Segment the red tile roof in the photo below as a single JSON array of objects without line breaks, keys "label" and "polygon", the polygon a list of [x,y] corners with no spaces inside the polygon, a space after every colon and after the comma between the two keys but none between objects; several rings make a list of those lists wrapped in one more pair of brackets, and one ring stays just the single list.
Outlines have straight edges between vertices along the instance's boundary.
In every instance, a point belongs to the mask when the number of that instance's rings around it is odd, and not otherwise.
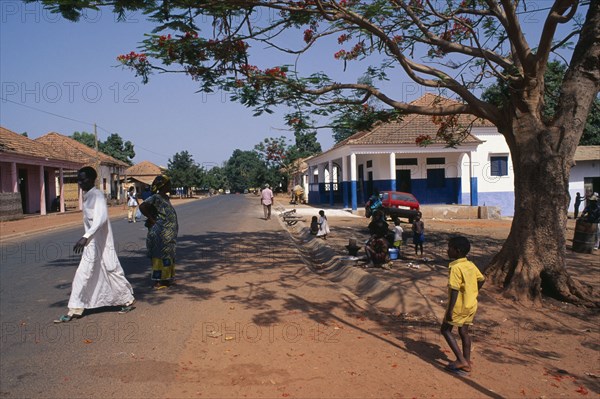
[{"label": "red tile roof", "polygon": [[44,144],[53,150],[65,155],[72,160],[87,164],[92,164],[96,161],[97,157],[101,164],[114,165],[124,167],[130,166],[126,163],[101,152],[93,149],[71,138],[55,132],[50,132],[34,140],[37,142]]},{"label": "red tile roof", "polygon": [[31,156],[37,158],[60,160],[71,160],[63,153],[58,152],[42,143],[37,142],[3,127],[0,127],[0,152]]},{"label": "red tile roof", "polygon": [[163,174],[163,169],[149,161],[142,161],[128,168],[125,173],[128,177],[143,176],[157,176]]},{"label": "red tile roof", "polygon": [[[415,144],[416,138],[422,135],[428,135],[435,139],[439,126],[433,122],[433,117],[429,115],[407,114],[402,117],[402,120],[376,124],[371,130],[358,132],[337,144],[333,147],[336,148],[344,145],[363,144]],[[428,93],[411,103],[412,105],[427,106],[439,106],[455,104],[460,104],[456,101]],[[494,127],[490,122],[470,115],[461,115],[459,117],[459,124],[466,126],[473,121],[473,127],[477,126]],[[480,143],[481,141],[469,134],[463,142],[466,143]],[[436,143],[445,143],[441,140],[435,140]]]}]

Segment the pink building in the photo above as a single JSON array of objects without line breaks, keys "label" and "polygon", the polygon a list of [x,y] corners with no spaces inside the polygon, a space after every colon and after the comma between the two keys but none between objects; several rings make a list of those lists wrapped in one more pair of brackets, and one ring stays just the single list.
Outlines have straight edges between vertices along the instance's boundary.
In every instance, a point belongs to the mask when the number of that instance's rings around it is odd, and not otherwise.
[{"label": "pink building", "polygon": [[24,214],[32,214],[37,213],[44,215],[50,210],[55,199],[60,196],[58,207],[60,212],[65,212],[64,199],[64,171],[75,171],[82,167],[83,163],[71,160],[67,156],[56,151],[51,147],[35,141],[0,126],[0,219],[5,220],[20,217]]}]

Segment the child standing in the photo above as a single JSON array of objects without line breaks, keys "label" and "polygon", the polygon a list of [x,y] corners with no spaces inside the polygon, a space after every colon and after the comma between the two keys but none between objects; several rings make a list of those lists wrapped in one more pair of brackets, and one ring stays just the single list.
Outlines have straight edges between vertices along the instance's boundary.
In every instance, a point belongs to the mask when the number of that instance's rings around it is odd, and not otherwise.
[{"label": "child standing", "polygon": [[318,224],[319,224],[319,229],[317,235],[317,237],[321,237],[326,240],[327,235],[330,231],[328,226],[327,217],[325,216],[325,212],[322,210],[320,210],[319,213],[320,216]]},{"label": "child standing", "polygon": [[[456,357],[456,361],[450,363],[445,367],[452,371],[458,371],[471,372],[470,354],[471,350],[471,339],[469,333],[469,327],[472,323],[477,310],[477,297],[485,279],[475,264],[466,259],[466,255],[470,252],[470,243],[468,239],[462,236],[457,236],[449,239],[447,252],[448,256],[452,261],[449,265],[449,274],[448,285],[449,299],[443,322],[440,331]],[[463,347],[461,352],[452,333],[453,326],[457,326]]]},{"label": "child standing", "polygon": [[419,248],[422,256],[423,254],[424,230],[424,223],[421,219],[422,214],[420,212],[416,215],[412,224],[413,240],[415,247],[415,254],[416,256]]},{"label": "child standing", "polygon": [[402,244],[403,237],[403,230],[401,226],[400,225],[400,220],[396,217],[394,221],[394,226],[393,230],[394,234],[394,241],[393,243],[394,247],[398,248],[399,252],[400,252]]}]

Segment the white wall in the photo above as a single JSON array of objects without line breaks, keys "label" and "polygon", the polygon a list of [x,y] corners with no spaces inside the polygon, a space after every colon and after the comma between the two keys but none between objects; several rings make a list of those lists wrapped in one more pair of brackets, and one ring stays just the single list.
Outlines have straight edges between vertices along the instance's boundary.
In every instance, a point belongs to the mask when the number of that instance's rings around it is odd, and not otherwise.
[{"label": "white wall", "polygon": [[[569,205],[569,212],[574,212],[574,201],[577,191],[583,196],[585,195],[584,182],[584,178],[596,177],[600,177],[600,160],[595,161],[578,161],[571,169],[569,183],[569,192],[571,197],[571,201]],[[579,208],[579,212],[583,211],[584,204],[582,203]]]},{"label": "white wall", "polygon": [[[509,148],[503,136],[497,132],[496,128],[475,128],[472,133],[483,142],[472,155],[473,169],[473,176],[478,178],[478,192],[514,192],[514,174],[512,160],[510,156]],[[508,156],[508,176],[491,176],[491,164],[490,162],[491,156],[502,156],[504,155]],[[468,177],[468,158],[465,158],[466,165],[464,169]],[[464,190],[465,179],[463,179],[463,192]],[[468,185],[468,178],[466,182]]]}]

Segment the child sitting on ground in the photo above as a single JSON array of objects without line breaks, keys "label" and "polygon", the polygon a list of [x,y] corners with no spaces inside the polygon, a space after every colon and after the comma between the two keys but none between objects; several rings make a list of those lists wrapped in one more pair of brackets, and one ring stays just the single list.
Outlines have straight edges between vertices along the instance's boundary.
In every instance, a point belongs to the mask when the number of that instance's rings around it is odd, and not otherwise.
[{"label": "child sitting on ground", "polygon": [[313,235],[317,235],[319,229],[319,225],[317,216],[313,216],[311,220],[310,229],[310,233]]},{"label": "child sitting on ground", "polygon": [[[443,322],[440,331],[456,357],[456,361],[450,363],[445,367],[452,372],[461,371],[470,373],[472,365],[470,360],[471,346],[471,339],[469,333],[469,327],[472,323],[477,310],[477,296],[484,282],[485,278],[474,263],[470,262],[466,257],[470,250],[470,243],[468,239],[462,236],[457,236],[449,239],[447,252],[448,256],[452,261],[449,265],[449,274],[448,285],[449,299]],[[452,333],[453,326],[457,326],[463,347],[461,352]]]}]

